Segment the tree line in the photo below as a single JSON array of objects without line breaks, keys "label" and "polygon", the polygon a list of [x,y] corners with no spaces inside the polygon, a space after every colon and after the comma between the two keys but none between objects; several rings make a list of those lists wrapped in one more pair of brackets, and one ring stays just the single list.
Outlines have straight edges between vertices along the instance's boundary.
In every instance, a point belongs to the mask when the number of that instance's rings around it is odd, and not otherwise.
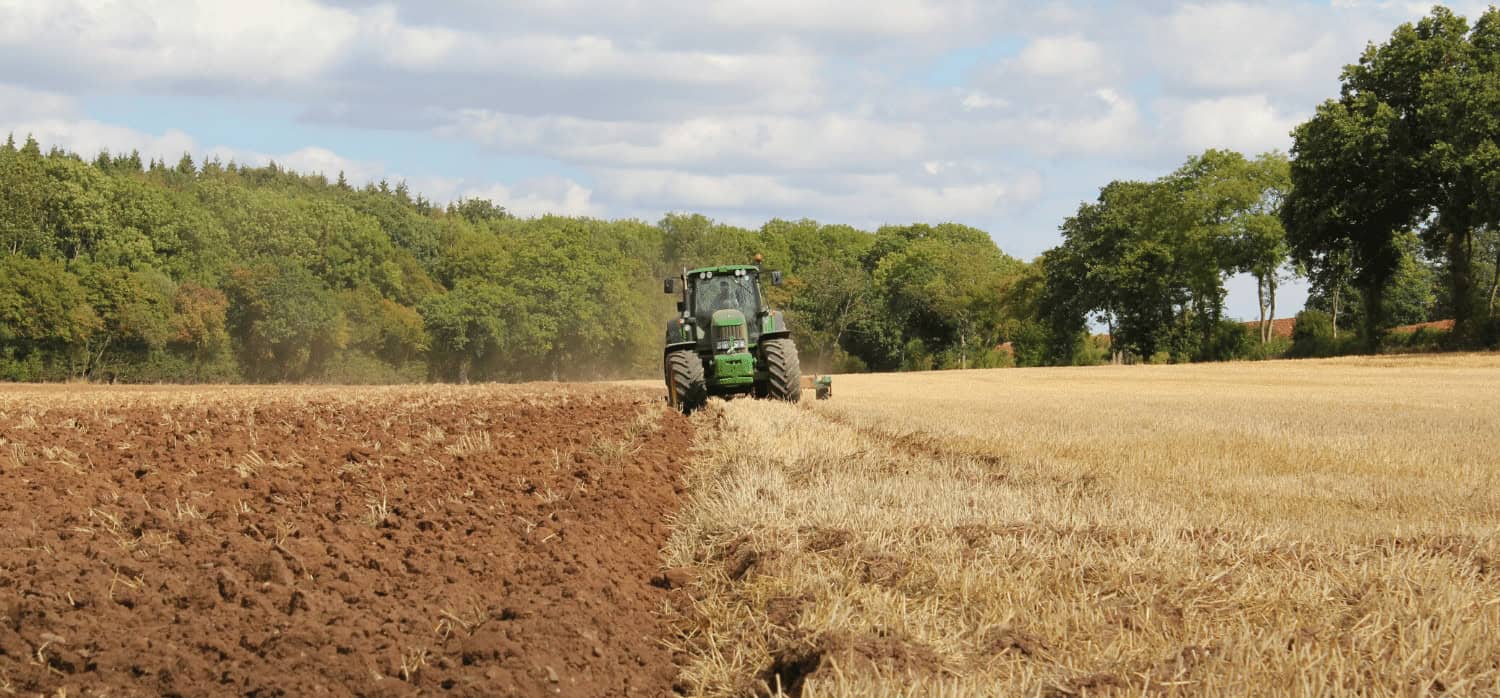
[{"label": "tree line", "polygon": [[[1045,277],[1038,310],[1050,333],[1049,362],[1068,363],[1080,350],[1089,320],[1106,327],[1115,354],[1138,359],[1205,360],[1412,348],[1412,337],[1390,335],[1390,327],[1443,319],[1455,320],[1451,332],[1423,333],[1427,348],[1467,348],[1500,345],[1496,316],[1500,282],[1500,10],[1491,8],[1473,24],[1440,5],[1419,22],[1400,25],[1386,43],[1372,44],[1342,73],[1340,95],[1319,105],[1313,117],[1295,129],[1290,157],[1275,152],[1253,158],[1215,149],[1191,158],[1174,172],[1151,182],[1113,181],[1060,226],[1064,242],[1037,261]],[[1290,275],[1310,280],[1309,309],[1300,314],[1296,342],[1276,342],[1271,330],[1278,286]],[[1241,272],[1256,279],[1261,310],[1257,330],[1248,339],[1240,324],[1222,318],[1226,279]]]},{"label": "tree line", "polygon": [[[175,164],[103,152],[92,158],[10,138],[0,148],[0,380],[43,380],[388,382],[603,378],[658,374],[662,321],[674,311],[658,284],[684,267],[745,261],[758,253],[788,281],[767,291],[792,322],[805,364],[818,371],[901,370],[1136,361],[1200,361],[1377,350],[1394,345],[1388,327],[1445,318],[1456,319],[1453,332],[1422,336],[1439,347],[1495,346],[1500,333],[1500,12],[1492,8],[1472,24],[1440,6],[1419,22],[1403,25],[1342,72],[1342,90],[1295,130],[1290,154],[1207,150],[1153,181],[1112,181],[1061,224],[1062,243],[1029,263],[1004,254],[985,231],[962,225],[890,225],[871,231],[807,220],[772,220],[753,230],[678,212],[654,222],[551,216],[522,219],[484,198],[437,205],[399,183],[352,184],[268,166],[182,159]],[[1307,278],[1313,287],[1294,342],[1273,335],[1279,288],[1292,276]],[[1225,317],[1226,281],[1239,273],[1256,280],[1261,312],[1251,327]]]},{"label": "tree line", "polygon": [[92,159],[11,139],[0,147],[0,379],[13,380],[113,379],[135,381],[359,381],[578,379],[652,375],[659,371],[662,322],[674,311],[659,282],[687,266],[748,261],[759,252],[788,282],[771,290],[772,301],[790,312],[807,362],[825,371],[997,365],[1009,358],[993,349],[1002,338],[1003,310],[994,301],[1027,265],[1000,252],[986,232],[959,225],[887,226],[873,232],[809,221],[772,220],[756,230],[731,226],[694,214],[670,214],[655,223],[554,216],[521,220],[489,200],[468,199],[441,206],[386,181],[362,186],[286,170],[184,158],[175,165],[105,152]]}]

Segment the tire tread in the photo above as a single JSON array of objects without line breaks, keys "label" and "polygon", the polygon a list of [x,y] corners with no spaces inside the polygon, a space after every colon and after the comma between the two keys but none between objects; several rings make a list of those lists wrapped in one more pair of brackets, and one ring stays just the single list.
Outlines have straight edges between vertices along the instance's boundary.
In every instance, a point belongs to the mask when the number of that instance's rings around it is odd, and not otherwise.
[{"label": "tire tread", "polygon": [[769,398],[795,402],[800,402],[802,389],[800,363],[795,343],[789,338],[778,338],[765,341],[764,353],[766,358],[769,376],[767,388]]},{"label": "tire tread", "polygon": [[708,394],[702,364],[695,352],[688,350],[676,350],[668,353],[664,361],[670,393],[669,400],[685,414],[690,414],[706,405]]}]

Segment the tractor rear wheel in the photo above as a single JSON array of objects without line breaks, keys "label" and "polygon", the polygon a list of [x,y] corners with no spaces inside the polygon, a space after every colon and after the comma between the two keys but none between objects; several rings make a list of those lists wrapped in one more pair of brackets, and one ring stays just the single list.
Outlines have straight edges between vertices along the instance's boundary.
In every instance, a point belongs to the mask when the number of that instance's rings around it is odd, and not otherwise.
[{"label": "tractor rear wheel", "polygon": [[800,401],[802,387],[799,357],[794,342],[789,338],[779,338],[764,341],[764,350],[769,376],[767,387],[767,396],[773,399],[785,400],[794,403]]},{"label": "tractor rear wheel", "polygon": [[686,415],[703,407],[706,403],[708,395],[702,364],[696,353],[690,350],[679,350],[668,353],[664,362],[668,392],[669,404],[680,409]]}]

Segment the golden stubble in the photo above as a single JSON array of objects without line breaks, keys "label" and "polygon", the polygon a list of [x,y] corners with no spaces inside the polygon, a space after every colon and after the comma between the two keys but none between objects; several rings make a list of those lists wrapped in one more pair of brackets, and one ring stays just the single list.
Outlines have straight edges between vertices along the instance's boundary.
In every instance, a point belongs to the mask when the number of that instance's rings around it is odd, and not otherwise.
[{"label": "golden stubble", "polygon": [[697,567],[696,602],[676,616],[684,685],[699,694],[722,695],[783,690],[806,695],[1391,694],[1488,694],[1500,692],[1500,492],[1500,355],[1468,355],[1178,366],[975,371],[837,377],[835,400],[797,406],[745,400],[716,404],[698,417],[702,442],[685,507],[666,551],[668,565]]}]

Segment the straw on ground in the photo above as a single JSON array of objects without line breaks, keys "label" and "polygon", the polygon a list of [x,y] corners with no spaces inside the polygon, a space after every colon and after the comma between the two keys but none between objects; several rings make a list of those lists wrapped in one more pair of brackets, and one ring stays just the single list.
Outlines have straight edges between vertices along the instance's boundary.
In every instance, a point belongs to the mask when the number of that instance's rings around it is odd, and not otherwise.
[{"label": "straw on ground", "polygon": [[1500,443],[1500,357],[1479,355],[1158,367],[984,371],[840,377],[836,401],[796,406],[747,400],[723,404],[698,417],[711,432],[693,476],[694,500],[680,515],[667,564],[698,568],[698,601],[678,617],[686,688],[713,695],[764,691],[826,695],[916,694],[975,695],[1217,694],[1500,693],[1500,491],[1495,480]]}]

